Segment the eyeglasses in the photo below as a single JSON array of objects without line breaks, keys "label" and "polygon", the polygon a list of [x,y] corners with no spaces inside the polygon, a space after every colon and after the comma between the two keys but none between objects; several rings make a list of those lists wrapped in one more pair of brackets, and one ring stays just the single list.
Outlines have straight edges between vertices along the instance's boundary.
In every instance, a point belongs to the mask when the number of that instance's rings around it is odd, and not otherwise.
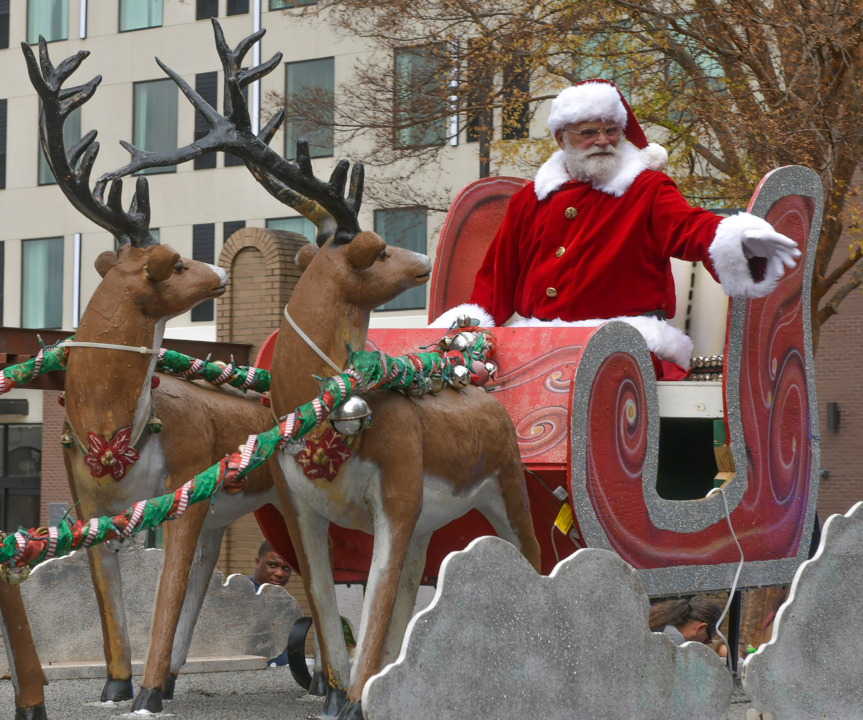
[{"label": "eyeglasses", "polygon": [[614,140],[620,137],[623,131],[622,127],[618,125],[614,125],[602,129],[592,128],[588,128],[580,130],[563,129],[564,131],[575,135],[584,140],[592,140],[598,137],[600,133],[604,134],[607,139]]}]

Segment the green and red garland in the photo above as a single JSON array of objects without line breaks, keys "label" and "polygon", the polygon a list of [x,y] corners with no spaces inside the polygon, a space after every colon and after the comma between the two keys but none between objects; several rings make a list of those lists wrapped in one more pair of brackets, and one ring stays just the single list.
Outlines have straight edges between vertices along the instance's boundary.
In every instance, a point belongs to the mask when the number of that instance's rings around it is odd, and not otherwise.
[{"label": "green and red garland", "polygon": [[[50,558],[64,556],[77,549],[116,539],[127,539],[139,532],[181,516],[190,505],[206,500],[221,490],[231,493],[243,490],[246,474],[267,460],[278,446],[297,441],[325,420],[333,410],[352,396],[382,389],[400,390],[413,395],[421,395],[431,387],[449,384],[458,387],[465,385],[465,380],[453,381],[478,364],[484,364],[494,351],[495,339],[489,331],[470,326],[449,332],[435,350],[393,357],[380,352],[359,351],[350,353],[347,370],[321,381],[321,391],[318,397],[291,412],[268,432],[249,436],[242,448],[197,475],[172,493],[139,502],[117,515],[78,521],[65,517],[57,527],[20,530],[3,538],[0,544],[0,562],[9,568],[32,567]],[[205,377],[220,368],[216,378],[257,390],[269,385],[269,373],[258,369],[238,368],[196,360],[172,351],[163,351],[160,355],[172,372]],[[69,349],[61,345],[41,350],[36,358],[0,371],[0,395],[48,371],[65,369]],[[462,350],[452,349],[454,335],[461,335]]]}]

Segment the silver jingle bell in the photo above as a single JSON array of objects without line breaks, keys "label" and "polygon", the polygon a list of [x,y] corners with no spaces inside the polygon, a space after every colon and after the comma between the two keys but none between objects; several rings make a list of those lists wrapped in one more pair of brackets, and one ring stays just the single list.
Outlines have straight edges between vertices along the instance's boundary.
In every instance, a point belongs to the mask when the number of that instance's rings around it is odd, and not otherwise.
[{"label": "silver jingle bell", "polygon": [[350,436],[355,435],[368,426],[371,420],[371,410],[368,404],[362,397],[352,396],[330,413],[327,419],[334,431],[342,435]]},{"label": "silver jingle bell", "polygon": [[429,377],[430,389],[430,393],[436,393],[440,392],[443,388],[445,384],[443,378],[440,374],[436,374]]},{"label": "silver jingle bell", "polygon": [[452,349],[460,352],[464,352],[472,346],[476,340],[476,334],[471,332],[461,332],[454,336],[452,342]]},{"label": "silver jingle bell", "polygon": [[454,388],[459,389],[466,387],[470,384],[470,372],[468,368],[461,365],[457,365],[452,370],[451,379],[451,383]]},{"label": "silver jingle bell", "polygon": [[29,577],[30,569],[28,566],[20,566],[12,568],[8,566],[9,565],[5,563],[0,566],[0,578],[9,585],[17,585],[22,583]]},{"label": "silver jingle bell", "polygon": [[497,365],[491,362],[486,362],[485,367],[489,374],[489,378],[492,379],[495,377],[497,370]]},{"label": "silver jingle bell", "polygon": [[445,352],[449,350],[452,346],[452,342],[453,340],[452,336],[445,336],[439,341],[438,345],[439,349]]},{"label": "silver jingle bell", "polygon": [[460,333],[464,338],[468,345],[468,348],[472,347],[476,342],[478,337],[477,333],[471,331],[468,331]]},{"label": "silver jingle bell", "polygon": [[468,327],[472,326],[473,322],[471,317],[463,314],[458,316],[456,323],[459,328]]},{"label": "silver jingle bell", "polygon": [[410,397],[418,397],[428,392],[424,378],[415,378],[415,380],[403,390],[404,394]]}]

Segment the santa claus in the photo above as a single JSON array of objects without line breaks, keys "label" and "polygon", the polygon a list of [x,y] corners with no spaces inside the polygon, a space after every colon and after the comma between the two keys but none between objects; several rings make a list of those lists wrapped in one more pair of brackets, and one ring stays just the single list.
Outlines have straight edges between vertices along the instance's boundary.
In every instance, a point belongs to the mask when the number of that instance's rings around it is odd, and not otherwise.
[{"label": "santa claus", "polygon": [[503,221],[478,272],[469,303],[445,312],[432,325],[446,328],[462,313],[479,319],[482,325],[595,325],[613,318],[633,324],[644,336],[652,353],[688,368],[692,347],[690,338],[664,321],[675,313],[675,297],[670,258],[704,262],[729,296],[760,297],[768,294],[801,254],[793,240],[777,232],[764,220],[745,212],[726,218],[688,204],[671,179],[662,172],[668,157],[663,147],[648,142],[625,99],[611,82],[591,79],[562,91],[552,103],[548,126],[560,148],[540,168],[533,181],[512,196]]}]

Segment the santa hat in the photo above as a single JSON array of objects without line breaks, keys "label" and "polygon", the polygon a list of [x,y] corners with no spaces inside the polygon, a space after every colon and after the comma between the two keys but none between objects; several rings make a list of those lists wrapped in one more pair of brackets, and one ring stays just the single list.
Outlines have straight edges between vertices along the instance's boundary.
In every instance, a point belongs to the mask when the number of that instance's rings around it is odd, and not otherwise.
[{"label": "santa hat", "polygon": [[621,93],[613,83],[600,79],[593,79],[584,81],[564,90],[553,100],[548,121],[548,126],[553,136],[567,125],[588,121],[605,121],[620,124],[624,129],[626,139],[641,151],[647,166],[653,169],[662,169],[667,162],[667,152],[661,146],[648,142],[645,135],[632,110]]}]

